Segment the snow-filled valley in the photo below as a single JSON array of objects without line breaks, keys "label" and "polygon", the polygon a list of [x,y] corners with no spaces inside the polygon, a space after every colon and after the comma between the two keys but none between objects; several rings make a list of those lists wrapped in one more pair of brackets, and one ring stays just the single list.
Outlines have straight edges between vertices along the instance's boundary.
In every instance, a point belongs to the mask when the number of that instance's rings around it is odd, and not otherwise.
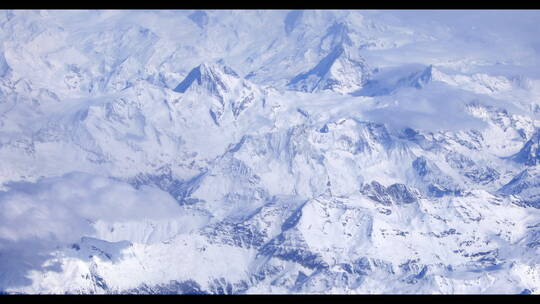
[{"label": "snow-filled valley", "polygon": [[540,293],[540,58],[539,11],[251,11],[121,11],[4,11],[0,11],[0,293],[211,293],[228,294],[307,293],[372,294],[499,294]]}]

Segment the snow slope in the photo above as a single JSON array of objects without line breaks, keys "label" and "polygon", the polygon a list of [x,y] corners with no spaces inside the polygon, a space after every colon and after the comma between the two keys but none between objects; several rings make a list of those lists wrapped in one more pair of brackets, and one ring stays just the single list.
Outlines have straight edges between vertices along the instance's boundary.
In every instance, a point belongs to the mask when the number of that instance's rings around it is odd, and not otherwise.
[{"label": "snow slope", "polygon": [[538,11],[0,11],[0,283],[0,293],[298,293],[540,293],[540,174],[539,133],[540,95]]}]

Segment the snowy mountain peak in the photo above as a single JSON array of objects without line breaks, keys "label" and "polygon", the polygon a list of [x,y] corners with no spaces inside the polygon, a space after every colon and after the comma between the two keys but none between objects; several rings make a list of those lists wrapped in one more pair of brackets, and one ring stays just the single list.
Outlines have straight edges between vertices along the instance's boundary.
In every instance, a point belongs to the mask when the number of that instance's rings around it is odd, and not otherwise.
[{"label": "snowy mountain peak", "polygon": [[210,116],[216,125],[220,125],[225,114],[229,112],[232,113],[232,118],[237,119],[241,113],[251,105],[258,102],[262,102],[265,92],[247,80],[242,78],[231,68],[226,65],[221,60],[214,63],[203,63],[191,70],[185,78],[174,90],[174,91],[188,95],[192,92],[199,98],[203,98],[208,108]]},{"label": "snowy mountain peak", "polygon": [[508,195],[512,195],[518,198],[520,202],[526,205],[531,206],[536,208],[540,208],[540,168],[535,167],[531,167],[524,170],[515,176],[511,181],[506,184],[499,190],[501,194]]},{"label": "snowy mountain peak", "polygon": [[220,94],[229,90],[229,82],[240,77],[231,68],[219,62],[217,63],[203,63],[191,70],[185,78],[173,91],[184,93],[193,86],[198,87],[205,90],[211,94]]},{"label": "snowy mountain peak", "polygon": [[530,139],[526,142],[521,150],[515,155],[511,158],[516,162],[525,164],[527,166],[535,166],[540,163],[540,130],[537,130]]},{"label": "snowy mountain peak", "polygon": [[290,80],[288,87],[294,90],[314,93],[318,91],[329,90],[341,93],[349,93],[357,90],[361,88],[368,78],[370,73],[369,69],[364,59],[350,50],[349,47],[345,46],[340,42],[323,58],[319,62],[316,66],[306,72],[299,74]]}]

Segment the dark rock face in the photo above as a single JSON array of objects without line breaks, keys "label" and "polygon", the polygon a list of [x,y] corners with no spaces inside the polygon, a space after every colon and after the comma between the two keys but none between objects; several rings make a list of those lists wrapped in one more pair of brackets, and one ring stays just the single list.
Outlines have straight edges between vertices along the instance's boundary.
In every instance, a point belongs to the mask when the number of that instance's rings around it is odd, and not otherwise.
[{"label": "dark rock face", "polygon": [[412,165],[418,175],[418,176],[422,177],[426,176],[429,172],[430,171],[428,167],[427,161],[425,157],[419,157],[413,161]]},{"label": "dark rock face", "polygon": [[209,227],[203,231],[203,234],[210,238],[212,242],[246,248],[251,248],[253,247],[258,248],[263,245],[266,235],[265,235],[248,224],[244,223],[223,222]]},{"label": "dark rock face", "polygon": [[137,189],[144,185],[154,185],[167,192],[181,205],[192,205],[198,203],[198,199],[189,197],[197,189],[207,173],[203,172],[187,180],[179,180],[174,177],[169,167],[163,167],[160,173],[154,174],[140,174],[129,180],[129,183]]},{"label": "dark rock face", "polygon": [[371,199],[380,203],[384,205],[393,205],[408,204],[416,202],[418,198],[418,194],[405,185],[396,183],[389,186],[390,187],[385,187],[376,181],[372,181],[371,183],[363,186],[362,190],[360,191]]},{"label": "dark rock face", "polygon": [[366,184],[361,190],[361,192],[368,196],[371,199],[380,203],[384,205],[391,205],[392,203],[391,199],[388,194],[385,187],[383,186],[379,183],[373,180],[370,184]]},{"label": "dark rock face", "polygon": [[387,188],[388,193],[395,203],[401,203],[408,204],[413,203],[417,201],[417,198],[406,185],[402,184],[393,184]]},{"label": "dark rock face", "polygon": [[412,163],[413,170],[422,182],[427,185],[425,191],[427,196],[434,197],[441,197],[447,195],[458,195],[462,192],[459,187],[452,178],[443,172],[436,164],[429,161],[424,157],[422,156],[415,159]]},{"label": "dark rock face", "polygon": [[298,263],[303,266],[312,269],[327,269],[329,266],[322,258],[319,254],[310,251],[308,247],[302,239],[295,238],[288,233],[282,233],[263,246],[261,248],[258,254],[263,256],[274,257],[287,261],[292,261]]},{"label": "dark rock face", "polygon": [[524,170],[518,174],[509,182],[499,189],[499,193],[506,195],[513,195],[521,199],[522,204],[536,208],[540,208],[540,176],[537,171],[532,168],[529,168]]},{"label": "dark rock face", "polygon": [[538,129],[535,134],[526,142],[521,150],[511,158],[516,162],[521,163],[527,166],[535,166],[540,163],[540,132]]},{"label": "dark rock face", "polygon": [[496,180],[500,177],[500,174],[495,170],[491,168],[487,167],[488,168],[482,168],[474,169],[465,173],[464,175],[472,181],[476,183],[484,184],[492,182]]},{"label": "dark rock face", "polygon": [[144,284],[136,288],[128,290],[121,292],[123,294],[208,294],[209,292],[202,290],[200,285],[196,282],[192,280],[182,281],[178,281],[174,280],[169,282],[168,284],[163,284],[151,286]]},{"label": "dark rock face", "polygon": [[356,273],[362,275],[366,275],[370,272],[372,271],[372,270],[369,259],[365,257],[362,257],[353,262],[353,265],[352,263],[354,273]]}]

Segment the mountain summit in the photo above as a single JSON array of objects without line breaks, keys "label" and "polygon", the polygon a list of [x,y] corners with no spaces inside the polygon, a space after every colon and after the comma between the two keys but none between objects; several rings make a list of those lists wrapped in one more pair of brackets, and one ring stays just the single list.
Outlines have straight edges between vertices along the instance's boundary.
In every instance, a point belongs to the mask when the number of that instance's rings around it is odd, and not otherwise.
[{"label": "mountain summit", "polygon": [[203,63],[192,69],[185,78],[173,91],[184,93],[189,89],[193,87],[193,89],[205,90],[212,95],[219,95],[221,96],[225,93],[229,92],[230,88],[230,82],[239,79],[239,76],[229,67],[223,64],[217,63]]},{"label": "mountain summit", "polygon": [[192,69],[181,83],[173,91],[186,94],[194,94],[205,100],[209,107],[209,113],[214,122],[219,125],[223,115],[225,114],[229,107],[235,119],[252,104],[258,102],[262,102],[262,97],[265,93],[255,85],[242,78],[231,68],[225,65],[221,60],[216,63],[203,63]]},{"label": "mountain summit", "polygon": [[533,136],[527,141],[523,147],[517,154],[512,157],[512,159],[519,163],[523,163],[527,166],[535,166],[540,164],[540,130],[537,130]]},{"label": "mountain summit", "polygon": [[299,74],[290,80],[288,87],[292,89],[311,93],[326,90],[342,93],[349,93],[360,89],[367,80],[370,74],[370,71],[364,59],[359,56],[352,56],[351,52],[340,43],[314,67],[308,71]]}]

